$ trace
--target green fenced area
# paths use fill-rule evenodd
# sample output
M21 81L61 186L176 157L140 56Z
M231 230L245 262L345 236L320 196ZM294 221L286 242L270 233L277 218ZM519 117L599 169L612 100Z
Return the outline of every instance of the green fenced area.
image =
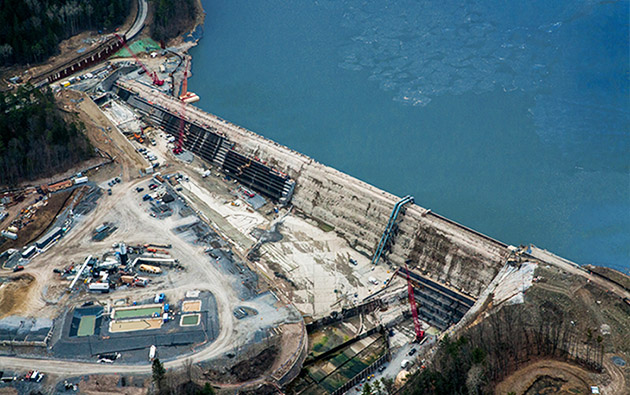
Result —
M162 50L157 42L150 38L146 38L141 40L137 40L132 43L128 45L135 54L138 54ZM126 48L122 48L112 56L112 58L121 57L131 57L131 55Z
M344 323L334 324L321 329L309 334L309 354L313 356L319 355L343 343L356 335L356 329L361 325L359 316L347 319Z
M161 315L162 311L162 305L153 305L149 306L142 306L130 308L122 308L114 310L114 319L138 318L141 317L152 317L157 314L157 315Z
M200 321L200 315L198 314L187 314L189 315L184 315L181 317L180 326L194 326L199 325Z
M294 392L299 392L305 395L328 393L332 393L373 363L379 358L387 352L387 346L386 339L380 334L375 334L359 341L326 359L317 362L304 368L299 376L291 385L290 389Z
M77 334L78 337L89 336L93 335L95 330L96 316L94 315L87 315L82 317L81 317Z

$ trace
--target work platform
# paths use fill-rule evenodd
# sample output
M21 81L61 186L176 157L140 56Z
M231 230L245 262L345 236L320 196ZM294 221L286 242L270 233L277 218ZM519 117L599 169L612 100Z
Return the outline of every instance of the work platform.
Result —
M187 105L178 100L137 81L126 80L117 82L113 88L114 92L123 100L146 115L153 123L175 138L179 138L180 129L183 129L183 148L191 152L220 169L228 176L238 180L241 184L258 192L284 205L289 204L295 188L295 181L285 174L256 157L244 152L238 152L238 147L221 129L228 127L235 127L215 116L204 112L195 107Z
M409 269L409 275L413 285L415 298L418 303L418 310L420 318L443 331L459 321L474 304L476 300L473 298L419 274ZM407 277L403 271L399 271L398 275L402 277Z

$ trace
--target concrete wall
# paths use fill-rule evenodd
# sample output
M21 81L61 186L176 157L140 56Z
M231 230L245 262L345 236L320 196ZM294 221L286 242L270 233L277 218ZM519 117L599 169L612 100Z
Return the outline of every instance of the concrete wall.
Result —
M306 215L331 226L357 250L371 256L387 224L392 209L400 198L316 161L304 155L238 126L237 126L188 104L186 112L188 118L196 121L198 125L215 128L235 144L236 151L257 157L290 176L297 184L291 203L300 211ZM475 297L488 285L502 266L507 256L505 245L439 216L430 213L418 205L408 206L399 224L400 230L386 259L397 266L410 258L421 272L426 272L433 279L446 283ZM175 99L134 81L121 81L120 85L174 114L179 112L182 103Z

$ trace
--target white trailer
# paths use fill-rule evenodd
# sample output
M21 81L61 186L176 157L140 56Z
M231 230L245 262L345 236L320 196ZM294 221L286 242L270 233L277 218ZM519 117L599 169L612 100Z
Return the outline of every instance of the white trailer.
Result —
M74 183L75 185L84 183L88 182L88 177L86 176L82 176L84 177L77 177L74 179Z
M90 291L107 292L109 291L109 283L103 282L99 282L95 283L92 283L87 286Z

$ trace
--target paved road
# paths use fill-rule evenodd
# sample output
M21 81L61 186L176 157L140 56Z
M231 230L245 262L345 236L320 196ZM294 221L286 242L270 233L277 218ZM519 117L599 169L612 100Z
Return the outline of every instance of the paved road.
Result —
M146 19L148 12L148 7L147 0L138 0L138 13L135 21L133 25L125 34L127 41L129 41L133 38L143 29Z

